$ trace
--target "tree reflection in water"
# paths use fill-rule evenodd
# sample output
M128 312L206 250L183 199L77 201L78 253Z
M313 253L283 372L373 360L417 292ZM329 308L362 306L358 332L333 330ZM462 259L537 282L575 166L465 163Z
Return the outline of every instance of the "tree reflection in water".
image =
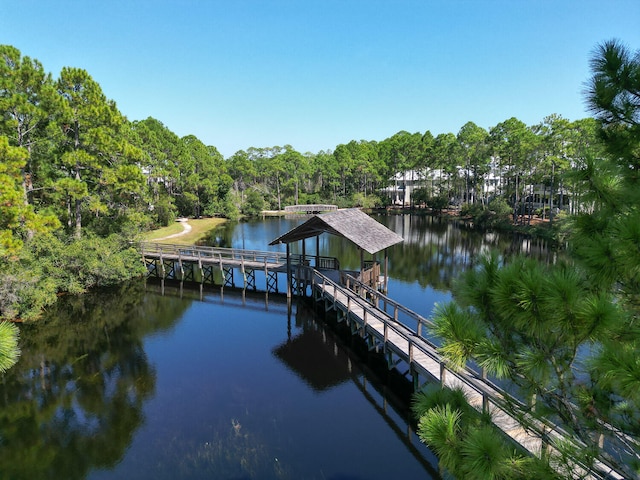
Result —
M82 479L94 468L110 468L120 461L136 430L143 422L142 405L155 391L155 371L148 362L143 347L143 338L147 335L171 327L188 304L182 301L173 302L151 296L144 296L144 284L138 283L76 297L63 298L39 322L21 325L21 343L22 355L17 365L4 375L0 388L2 407L0 411L0 479Z

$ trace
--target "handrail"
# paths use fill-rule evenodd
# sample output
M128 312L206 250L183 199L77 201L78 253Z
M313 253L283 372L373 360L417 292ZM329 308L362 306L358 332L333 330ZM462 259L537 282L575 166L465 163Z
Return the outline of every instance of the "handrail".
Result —
M179 255L187 255L207 257L222 257L226 259L233 259L251 261L261 261L266 259L275 263L281 263L286 262L287 255L283 252L271 251L264 251L206 246L190 246L171 244L164 244L149 242L141 242L140 245L143 253L157 253ZM289 256L295 263L300 261L301 255L294 254Z
M326 204L296 204L298 205L285 206L284 211L288 213L291 212L321 212L334 211L338 209L338 205Z
M150 242L140 242L140 248L143 254L156 254L164 256L171 255L175 255L179 257L190 256L196 257L201 261L210 258L214 258L218 263L222 260L232 260L265 264L285 264L287 260L286 252L253 250L233 248L189 245L169 244ZM315 266L319 268L339 269L339 263L336 258L323 256L294 254L290 254L289 258L292 265L309 265L317 261L321 264Z
M394 320L398 321L399 317L398 313L401 312L417 322L416 328L416 332L418 336L422 337L422 326L434 326L433 322L394 300L378 290L367 285L348 273L344 273L344 277L348 280L348 282L357 285L357 288L364 290L372 298L374 306L379 309L390 315L387 310L388 306L393 307L393 315ZM381 302L383 305L382 309L380 306Z
M355 302L366 312L384 323L384 341L388 339L387 328L392 330L408 341L409 361L413 365L414 350L417 349L439 365L441 374L440 381L443 382L446 377L452 376L483 398L483 408L490 409L490 404L518 423L528 435L534 435L541 440L541 450L553 448L559 453L558 440L568 440L585 446L561 427L544 418L537 418L530 414L524 403L489 380L467 364L460 372L450 369L437 351L438 346L409 327L397 321L397 311L401 310L416 319L419 327L424 324L433 325L431 321L403 306L378 291L363 284L349 274L349 282L357 282L358 286L375 298L383 300L394 307L394 314L393 318L385 311L375 307L366 299L355 295L352 290L337 284L319 272L314 270L311 277L313 288L318 278L323 286L328 285L332 288L334 301L338 291L347 296L349 302ZM590 469L595 478L608 478L608 474L620 475L602 459L600 459L602 467L610 468L610 472L602 472ZM575 460L575 465L588 472L589 468L580 461ZM530 453L541 455L543 451ZM378 314L383 311L387 317ZM526 425L523 425L522 419L526 420Z

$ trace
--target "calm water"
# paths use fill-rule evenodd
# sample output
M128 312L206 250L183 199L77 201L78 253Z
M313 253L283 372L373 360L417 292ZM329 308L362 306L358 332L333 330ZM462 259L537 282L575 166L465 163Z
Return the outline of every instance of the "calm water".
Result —
M21 326L22 358L0 383L0 479L330 479L437 478L437 460L407 427L405 406L391 391L393 378L375 375L375 365L362 363L353 344L335 336L303 303L288 309L281 296L221 291L210 285L201 290L138 282L79 297L66 297L39 322ZM436 302L448 301L451 278L474 262L479 252L491 247L507 252L522 248L523 241L476 234L426 217L395 216L376 218L405 237L405 243L390 249L390 296L427 316ZM298 224L301 220L279 219L227 225L213 233L207 243L265 250L269 241ZM322 238L320 255L337 256L345 268L357 268L360 254L337 237ZM550 256L538 245L531 252L543 259ZM316 247L308 243L307 254Z

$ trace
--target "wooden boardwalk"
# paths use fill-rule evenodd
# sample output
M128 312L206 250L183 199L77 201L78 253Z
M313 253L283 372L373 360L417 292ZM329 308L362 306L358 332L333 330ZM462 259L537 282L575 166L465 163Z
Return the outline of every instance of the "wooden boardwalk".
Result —
M555 424L535 418L528 413L528 407L489 380L483 373L468 366L457 372L449 368L439 354L436 345L422 335L422 328L430 324L428 320L412 312L380 293L361 284L354 278L349 279L353 289L340 285L313 269L306 280L310 283L315 301L324 303L326 311L335 311L339 321L345 321L351 328L352 333L359 335L366 341L370 349L383 352L390 367L406 363L417 391L423 382L435 381L449 388L461 388L470 404L480 412L489 412L495 426L529 453L538 457L560 455L555 446L568 440L570 436ZM599 479L624 479L625 477L602 462L596 461L595 467L590 469L576 462L572 470L575 478ZM417 322L418 327L414 330L398 320L400 310Z
M234 270L242 276L241 288L257 290L255 272L264 271L266 292L278 292L278 274L291 273L291 283L287 282L287 293L310 295L314 301L324 304L325 312L335 312L339 321L348 323L353 334L361 336L367 343L369 349L381 352L386 358L389 368L404 367L411 376L416 392L426 382L437 382L448 388L461 388L469 403L479 411L490 413L494 424L507 436L531 454L539 457L545 455L552 457L559 454L557 446L571 437L556 424L533 417L529 412L530 407L495 384L480 370L469 364L461 372L450 369L438 352L435 340L427 337L430 321L349 275L338 271L339 265L336 259L329 257L290 255L288 267L285 253L209 247L185 246L143 243L140 247L149 276L213 284L214 270L218 270L222 276L222 287L234 286ZM623 480L625 477L598 460L591 470L576 462L573 466L574 478Z
M163 279L215 284L215 274L219 272L221 276L220 286L257 290L256 272L263 272L265 277L265 292L279 292L278 274L287 274L287 258L285 253L279 252L200 246L173 245L147 242L143 242L139 246L149 276L153 276ZM299 267L307 265L322 269L338 270L339 266L337 259L331 257L291 254L289 260L294 277L294 288L296 288L295 279ZM239 273L240 279L236 278Z

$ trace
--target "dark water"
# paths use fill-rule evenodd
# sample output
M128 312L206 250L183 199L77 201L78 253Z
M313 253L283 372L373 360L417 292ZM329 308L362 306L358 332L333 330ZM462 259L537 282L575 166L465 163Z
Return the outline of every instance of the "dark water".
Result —
M393 392L393 377L376 374L375 364L363 363L357 346L336 335L303 303L289 309L281 296L221 291L210 285L201 290L138 282L78 297L66 297L38 323L21 325L22 356L17 366L3 376L0 386L0 479L330 479L437 478L437 461L408 428L405 407ZM523 241L483 236L423 217L396 216L376 218L404 236L406 242L390 250L390 296L427 316L436 302L448 300L450 282L456 273L469 266L488 245L507 251L520 247ZM214 244L266 250L268 242L298 224L302 220L278 219L224 226L207 241ZM322 238L320 254L339 258L343 267L354 268L359 265L359 253L337 237ZM536 254L543 258L548 255L542 248Z

